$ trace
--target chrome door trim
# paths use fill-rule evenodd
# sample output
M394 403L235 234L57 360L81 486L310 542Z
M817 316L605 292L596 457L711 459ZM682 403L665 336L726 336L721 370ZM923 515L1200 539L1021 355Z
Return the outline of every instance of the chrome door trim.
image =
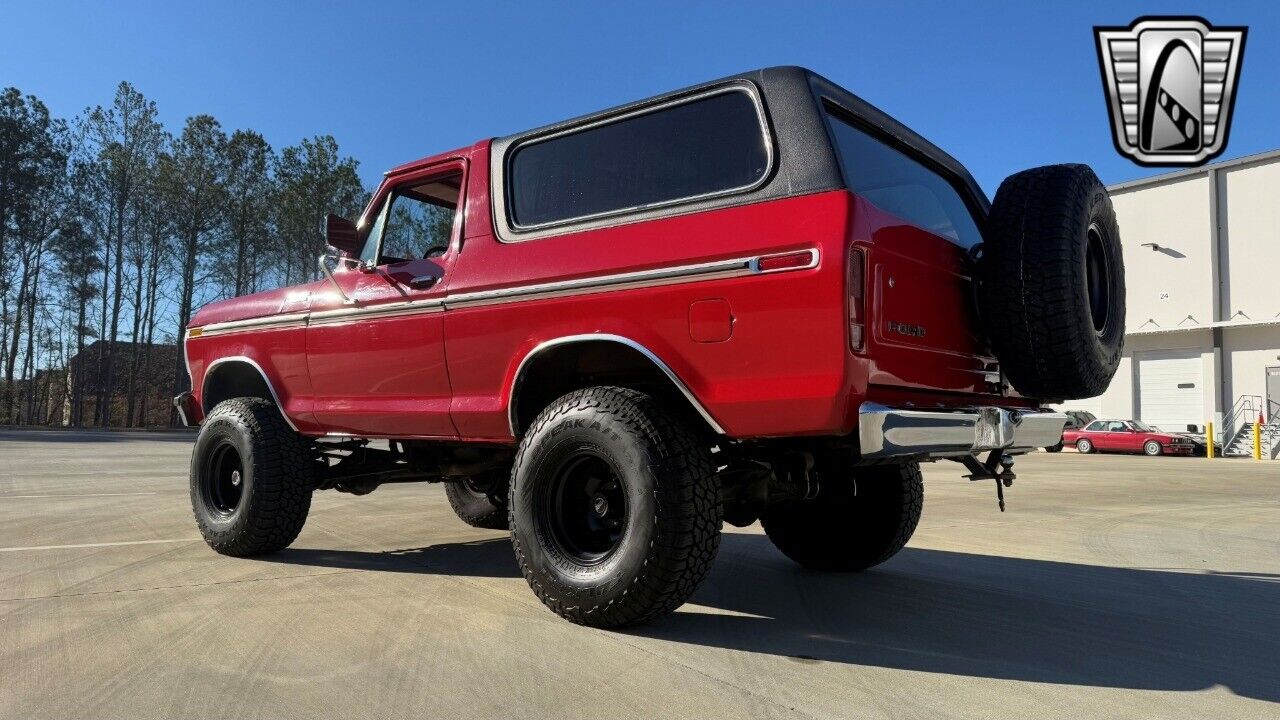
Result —
M218 335L241 330L269 330L343 323L356 320L394 317L541 298L562 297L709 280L812 269L818 267L820 256L817 247L796 250L634 271L460 293L431 298L366 305L356 304L337 308L214 323L188 329L187 338ZM804 265L770 270L762 269L761 262L772 257L793 254L806 251L810 257Z
M592 341L605 341L619 343L639 352L656 365L680 391L702 418L718 435L726 435L724 429L715 419L669 365L656 354L640 343L621 335L602 333L590 333L558 337L544 341L528 352L518 365L507 400L508 404L509 427L513 437L518 438L515 400L517 396L525 368L531 359L540 353L553 347L569 344Z
M204 326L188 329L187 337L191 338L218 335L245 329L268 330L305 326L308 318L307 312L282 315L273 315L248 319L213 323Z
M311 326L325 326L367 319L377 319L440 312L445 309L443 298L431 298L433 299L414 300L355 307L346 307L328 310L314 311L310 313L306 325Z
M571 294L587 294L595 292L678 283L689 278L710 279L714 277L728 277L750 274L753 258L736 258L732 259L637 271L526 285L521 285L482 291L466 292L446 297L443 302L449 308L523 300L536 296L561 296Z

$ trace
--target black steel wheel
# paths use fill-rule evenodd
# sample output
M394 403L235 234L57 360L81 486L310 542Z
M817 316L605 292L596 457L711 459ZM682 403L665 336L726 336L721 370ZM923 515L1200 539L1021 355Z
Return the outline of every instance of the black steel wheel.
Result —
M612 466L609 459L588 447L583 447L578 454L570 457L554 471L538 520L541 528L565 555L584 565L592 565L603 561L621 544L627 520L627 499L622 475Z
M220 403L207 416L196 439L191 462L190 491L193 513L200 531L207 544L221 554L244 557L268 553L287 547L301 531L308 514L314 483L315 457L311 444L291 429L273 402L258 398L235 398Z
M244 470L242 460L234 443L229 438L221 438L208 454L200 478L201 491L207 504L212 512L224 517L233 516L239 507L244 488L243 477Z
M543 410L522 439L515 461L510 490L510 524L517 561L536 596L554 612L575 623L600 627L615 627L641 623L672 612L690 596L707 573L717 551L720 537L720 490L705 434L674 416L649 395L618 387L593 387L565 395Z

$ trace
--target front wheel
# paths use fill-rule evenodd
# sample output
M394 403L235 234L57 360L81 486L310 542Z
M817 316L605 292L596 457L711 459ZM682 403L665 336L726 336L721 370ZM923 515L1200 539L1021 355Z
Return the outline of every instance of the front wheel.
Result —
M235 398L219 403L202 424L194 446L190 474L190 495L195 519L206 544L221 554L240 557L260 555L286 548L297 536L305 523L314 487L315 456L310 444L288 426L276 405L260 398Z
M1158 456L1162 454L1162 446L1158 441L1150 440L1145 442L1143 448L1145 454L1149 456Z
M522 440L515 460L510 491L510 523L517 562L534 592L549 609L572 622L601 628L638 624L672 612L690 596L708 572L720 542L720 492L707 442L694 428L676 419L647 394L616 387L593 387L562 396L540 414Z
M782 501L769 507L760 519L766 534L782 554L804 566L820 570L861 571L885 562L905 546L916 528L922 513L923 485L918 463L872 466L819 475L819 493L812 499Z
M1076 446L1077 451L1082 454L1088 454L1094 452L1094 445L1089 439L1081 439L1077 441Z

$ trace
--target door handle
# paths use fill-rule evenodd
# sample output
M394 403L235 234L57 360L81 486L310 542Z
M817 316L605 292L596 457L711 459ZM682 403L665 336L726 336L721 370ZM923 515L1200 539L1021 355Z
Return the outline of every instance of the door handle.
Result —
M439 278L433 275L420 275L410 279L408 283L409 287L416 289L426 289L431 287L438 282Z

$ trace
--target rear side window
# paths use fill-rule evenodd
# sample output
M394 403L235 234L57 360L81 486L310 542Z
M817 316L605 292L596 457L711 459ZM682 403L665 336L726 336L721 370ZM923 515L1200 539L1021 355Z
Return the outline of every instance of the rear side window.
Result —
M954 187L946 179L917 160L874 137L835 114L829 114L833 137L848 188L881 209L915 226L951 240L964 248L969 248L981 242L981 236L970 210Z
M1096 421L1089 424L1085 429L1087 431L1103 431L1105 427L1106 423L1103 421Z
M514 226L525 229L623 212L748 189L763 181L770 165L769 145L755 98L744 90L727 90L518 146L510 153L507 168L508 209Z

